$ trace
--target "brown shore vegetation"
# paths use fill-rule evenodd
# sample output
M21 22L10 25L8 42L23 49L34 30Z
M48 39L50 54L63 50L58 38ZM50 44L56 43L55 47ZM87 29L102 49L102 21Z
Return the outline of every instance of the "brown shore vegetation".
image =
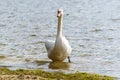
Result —
M6 68L0 68L0 80L114 80L114 78L112 77L107 76L103 75L93 74L88 73L84 73L78 72L69 74L65 74L61 72L46 72L38 69L36 70L26 70L22 69L14 70L10 70Z

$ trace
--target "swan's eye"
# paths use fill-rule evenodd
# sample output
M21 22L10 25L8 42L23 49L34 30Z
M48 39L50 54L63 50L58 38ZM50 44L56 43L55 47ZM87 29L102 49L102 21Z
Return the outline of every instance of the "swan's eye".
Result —
M58 13L61 13L61 11L58 11Z

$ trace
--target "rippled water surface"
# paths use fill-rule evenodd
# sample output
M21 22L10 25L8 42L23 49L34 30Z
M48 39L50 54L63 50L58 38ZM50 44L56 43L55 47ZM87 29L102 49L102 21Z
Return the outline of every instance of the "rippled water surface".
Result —
M31 69L38 68L43 69L48 71L53 70L49 68L60 68L55 66L57 66L56 63L52 63L50 62L52 61L47 58L47 54L44 46L44 42L47 40L55 40L57 24L57 21L56 12L58 8L63 8L64 10L63 30L63 34L66 36L70 43L73 49L71 56L72 63L67 63L67 59L65 62L58 64L64 69L68 69L67 72L71 72L80 71L90 72L104 74L120 78L120 23L120 0L66 0L62 1L58 0L3 0L1 1L0 2L0 66L3 67L8 67L12 69L23 68Z

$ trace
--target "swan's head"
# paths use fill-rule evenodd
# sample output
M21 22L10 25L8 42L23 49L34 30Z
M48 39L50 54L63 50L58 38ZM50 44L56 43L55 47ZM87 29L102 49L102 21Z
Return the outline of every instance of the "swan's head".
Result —
M62 9L58 9L57 16L58 18L62 16L63 14L63 10Z

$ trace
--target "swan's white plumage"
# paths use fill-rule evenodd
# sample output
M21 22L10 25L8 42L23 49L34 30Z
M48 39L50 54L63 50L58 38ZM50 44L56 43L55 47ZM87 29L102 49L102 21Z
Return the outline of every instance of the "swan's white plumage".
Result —
M58 26L56 40L55 42L51 41L47 41L45 44L46 49L48 53L48 57L54 61L62 61L66 59L68 57L72 50L70 45L69 44L67 40L62 34L62 23L63 11L64 10L60 9L58 11L57 17L58 15Z
M51 52L54 47L54 43L56 42L52 41L48 40L50 41L46 41L45 44L48 54Z

